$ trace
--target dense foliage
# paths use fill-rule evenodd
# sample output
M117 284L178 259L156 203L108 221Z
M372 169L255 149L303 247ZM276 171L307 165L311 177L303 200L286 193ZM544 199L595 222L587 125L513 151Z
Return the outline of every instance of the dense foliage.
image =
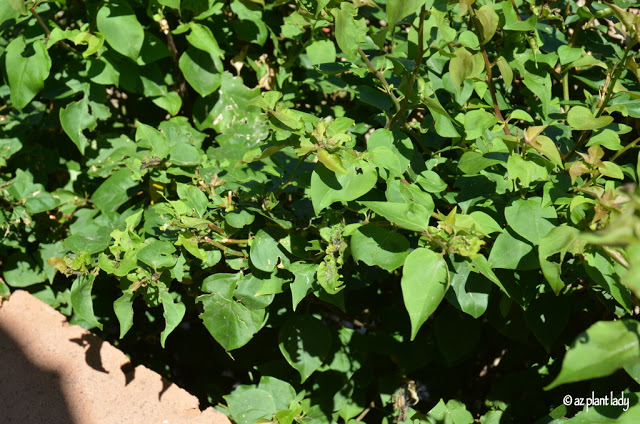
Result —
M631 0L454 0L79 0L43 1L0 1L0 56L3 84L0 88L0 293L23 288L68 314L73 322L95 329L140 361L150 364L214 404L237 423L462 423L555 422L639 422L640 330L637 319L640 288L640 225L639 164L640 72L637 66L640 20ZM610 395L631 404L583 408L577 399Z

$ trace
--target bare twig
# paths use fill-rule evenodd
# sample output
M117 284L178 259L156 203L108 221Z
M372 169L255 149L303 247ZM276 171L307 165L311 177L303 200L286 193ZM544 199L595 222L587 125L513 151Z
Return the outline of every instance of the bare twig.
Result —
M470 6L470 10L472 14L471 21L479 41L481 52L485 63L486 75L488 86L494 108L494 112L496 117L499 121L504 123L504 131L507 136L511 136L511 134L507 124L500 110L497 99L495 86L493 80L491 65L484 43L484 38L475 13L473 6Z
M47 37L46 36L47 42L51 34L51 32L44 21L42 19L39 15L36 10L37 4L35 5L29 9L33 16L35 17L39 24L45 32Z
M640 137L638 137L622 149L617 152L616 153L611 159L611 161L614 161L620 156L630 149L636 146L640 141Z
M46 35L46 42L48 42L51 34L51 32L44 21L37 12L36 9L40 2L34 4L29 10L44 31ZM63 48L74 53L78 53L76 49L70 46L64 41L60 39L59 43Z
M182 100L183 108L189 108L188 98L189 94L187 88L187 84L185 79L179 66L179 52L176 46L170 30L169 24L166 19L161 19L158 23L162 32L165 36L167 46L172 56L172 59L177 77L176 80L176 90Z
M376 402L372 401L369 406L362 411L355 419L355 421L362 421L366 415L370 412L371 409L375 407L375 403Z
M306 159L311 153L312 152L309 152L304 155L300 157L296 166L289 177L288 178L280 187L275 193L276 196L280 194L283 190L291 184L294 178L299 170L302 166Z
M614 68L614 73L606 90L605 96L599 105L599 109L595 116L597 119L601 116L612 97L614 88L625 67L627 57L634 44L629 43L625 48L622 59L618 62ZM573 148L564 156L563 160L567 161L581 148L587 143L588 135L592 132L589 130L582 130Z
M374 67L362 49L358 46L358 51L368 68L379 80L382 84L385 90L391 99L397 112L401 111L401 106L399 101L391 89L383 74Z
M419 15L417 57L416 56L415 67L409 79L408 84L407 91L401 105L401 108L384 127L389 130L397 120L405 113L408 108L410 99L416 79L419 73L424 53L424 42L423 38L424 26L424 22L426 15L426 9L423 5Z

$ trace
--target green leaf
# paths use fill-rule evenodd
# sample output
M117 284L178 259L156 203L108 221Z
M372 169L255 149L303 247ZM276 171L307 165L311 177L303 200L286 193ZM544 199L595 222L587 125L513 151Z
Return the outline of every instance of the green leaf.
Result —
M32 43L28 44L22 35L13 39L6 48L5 53L5 68L7 73L10 90L10 96L13 106L19 110L21 110L31 102L31 101L44 86L44 82L49 75L51 64L51 60L44 44L43 40L37 40Z
M5 138L0 140L0 167L6 166L7 160L13 155L22 149L22 142L17 138Z
M418 11L426 2L426 0L387 0L386 5L387 18L389 23L392 28L399 22L406 17Z
M442 106L436 96L432 98L426 95L422 95L421 99L427 107L435 120L435 129L438 135L448 138L459 137L460 135L455 126L452 118L446 110Z
M144 37L144 30L142 26L138 21L134 12L127 2L110 2L103 5L98 11L96 17L96 22L98 29L110 46L119 53L136 61L143 45Z
M505 18L505 24L502 28L506 30L519 31L523 31L527 32L535 29L537 22L537 16L533 15L524 21L521 21L513 5L510 1L505 1L501 3L502 8Z
M330 40L318 40L310 44L306 49L307 54L312 65L317 65L325 63L331 63L335 62L336 55L336 51L334 43Z
M606 126L613 122L613 117L609 116L602 116L597 118L592 114L591 110L583 106L574 106L569 111L567 115L567 123L575 130L595 130Z
M23 253L14 253L5 260L7 261L3 263L3 276L7 284L12 287L26 287L46 281L46 276L39 268L31 257Z
M472 273L469 265L467 261L457 263L452 260L455 272L451 274L451 286L452 290L448 290L445 296L450 303L464 312L477 319L484 314L488 306L490 293L493 286L491 282L482 276Z
M199 149L191 145L180 145L176 144L170 148L169 158L171 162L177 165L184 166L193 166L198 165L201 161L202 152Z
M459 0L458 5L459 3L460 15L461 16L462 16L466 15L469 11L469 10L475 2L475 0Z
M620 179L624 179L624 175L623 171L621 167L615 163L610 161L602 161L602 165L598 166L598 171L603 175L612 178Z
M273 397L268 391L256 388L252 388L238 393L233 393L223 397L228 404L229 412L235 423L240 424L253 424L271 419L274 414L278 411L275 404Z
M533 251L534 247L530 244L516 238L509 231L505 231L497 237L494 243L489 256L488 261L491 268L514 269L524 270L537 268L537 263L535 255Z
M473 78L481 74L484 69L484 63L480 54L481 53L472 54L465 47L460 47L455 51L454 56L449 62L449 73L451 77L451 82L454 88L459 92L460 88L467 78Z
M201 289L203 292L218 293L227 298L231 299L239 281L242 280L243 276L241 272L235 274L227 273L220 273L208 276L202 283Z
M478 255L471 260L471 266L473 271L481 274L499 287L503 292L508 293L504 286L493 271L486 257L482 255Z
M83 132L86 129L95 130L97 123L97 119L89 110L89 100L87 94L83 99L69 104L66 108L61 108L59 112L60 123L65 132L74 143L79 150L81 154L85 154L85 149L89 142Z
M513 79L513 71L511 67L507 61L502 55L497 59L496 63L499 69L503 79L505 86L508 87L512 85Z
M277 411L287 409L296 398L296 391L292 385L284 381L271 376L263 376L260 379L258 386L259 389L264 390L269 393L274 402Z
M569 348L563 361L560 373L544 390L550 390L563 384L587 380L610 375L620 368L634 365L640 362L640 324L632 319L613 321L601 321L594 324L583 333L579 335Z
M620 141L619 135L614 131L610 129L603 129L591 137L585 147L598 146L602 146L610 150L616 151L623 148Z
M474 110L466 113L464 123L466 135L466 140L473 140L482 136L484 132L500 121L495 116L495 115L483 110Z
M612 260L598 251L594 252L588 252L584 254L586 261L584 265L586 271L588 275L593 281L604 289L629 313L634 309L634 305L631 293L629 289L621 283L620 279L627 271L623 266L616 262L612 262Z
M44 192L37 193L26 199L25 206L27 211L31 214L35 214L43 212L52 210L57 207L60 203L52 194L42 191Z
M481 211L475 211L468 214L460 214L456 215L456 220L455 225L460 228L486 236L495 232L501 232L503 231L500 225L489 215Z
M463 154L458 164L458 168L464 173L469 175L478 174L482 170L490 166L500 163L504 163L504 161L499 159L495 159L489 154L485 154L481 152L468 151Z
M555 209L550 205L542 209L542 198L537 197L533 197L528 199L518 199L512 202L504 211L506 220L510 227L519 235L536 245L540 245L540 240L552 230L555 226L547 219L552 219L557 217Z
M358 12L350 2L342 2L339 9L331 9L335 19L335 36L338 45L347 58L354 61L359 56L358 51L358 47L365 39L367 30L367 26L364 19L355 20L354 17Z
M223 150L223 155L230 161L241 161L246 151L255 148L268 135L267 126L267 118L258 107L250 105L250 101L260 94L259 88L251 89L247 88L240 77L234 77L226 71L222 76L221 85L218 91L219 97L215 105L207 115L201 117L195 116L198 130L213 128L219 135L215 138Z
M83 58L87 59L86 58L98 52L104 43L104 37L101 33L93 34L86 32L80 32L72 41L77 45L87 45L87 49L82 53ZM169 54L168 49L164 48L168 56ZM52 43L49 41L49 45ZM158 38L154 37L156 40Z
M203 303L204 312L199 315L207 329L217 342L227 351L233 350L241 347L248 343L264 324L265 310L261 309L252 310L231 298L227 297L220 293L212 293L214 294L201 296L196 300Z
M138 143L138 145L143 146L148 143L149 148L150 147L154 157L162 158L166 158L169 152L169 144L166 135L162 132L151 126L144 124L141 122L136 122L136 128L135 139Z
M163 313L166 324L165 328L161 334L161 345L164 349L165 345L166 339L171 332L179 325L185 315L186 309L185 305L180 302L174 302L172 297L168 292L164 291L161 294L161 300L163 307Z
M198 188L196 186L179 183L177 183L177 192L180 199L184 201L186 205L194 211L198 217L203 217L207 209L209 202L206 195Z
M482 30L483 36L482 43L484 44L491 40L495 33L499 22L499 18L497 14L494 9L494 6L489 4L485 4L476 11L476 15L480 23Z
M521 70L521 72L524 77L523 81L526 87L538 97L544 116L548 116L552 98L552 88L551 75L547 72L542 73L544 76L529 72L525 69Z
M92 273L87 275L82 275L76 278L73 283L70 292L70 303L76 313L84 320L102 330L102 324L98 322L98 321L94 314L92 296L91 294L94 280L96 276Z
M286 266L290 263L285 248L281 245L279 241L284 235L279 233L276 228L266 228L258 230L252 242L250 253L250 258L253 265L260 270L271 273L280 262Z
M310 315L303 315L289 321L282 326L279 333L279 347L281 352L289 364L300 373L301 379L301 383L304 383L311 374L318 369L325 359L330 351L332 338L329 329L318 319Z
M429 225L429 219L434 209L428 210L424 205L413 203L402 203L374 201L360 202L360 203L400 227L419 232L426 231Z
M133 319L134 313L132 304L134 295L131 293L122 293L124 294L113 303L113 308L120 325L120 334L119 338L122 339L133 325Z
M24 16L28 14L25 2L25 0L8 0L7 3L12 9L18 12L22 15Z
M549 178L549 174L546 168L530 160L525 160L518 153L514 153L509 156L507 163L507 168L509 180L519 180L521 185L524 187L529 187L532 182L537 181L547 181Z
M336 201L352 201L367 193L374 187L377 180L377 173L374 167L363 160L354 160L353 162L344 164L348 171L346 175L335 173L322 164L316 164L311 179L310 195L315 212L318 213Z
M324 8L331 0L300 0L299 4L305 9L311 13L317 18ZM285 2L281 0L275 4ZM254 1L263 1L261 0L251 0Z
M371 266L378 266L388 271L392 271L402 265L408 253L409 247L409 242L405 237L400 234L390 231L378 226L369 224L358 228L351 237L350 245L353 257L356 262L361 260Z
M192 31L186 36L188 42L197 49L208 53L214 61L215 68L221 73L224 69L222 62L224 55L210 29L204 25L193 22L188 23Z
M254 222L255 216L249 212L245 210L235 210L225 215L225 219L226 223L232 227L237 228L242 228L249 225Z
M563 66L576 60L580 58L585 53L584 48L578 47L571 47L568 45L561 45L557 51L560 63Z
M430 170L424 170L418 177L416 181L424 190L430 193L441 193L447 189L447 184L445 183L437 172Z
M474 65L473 54L469 52L466 48L462 47L455 50L455 57L452 58L449 63L449 70L453 86L457 89L461 86L465 79L471 75Z
M221 81L221 75L215 66L214 60L210 53L192 47L188 47L180 57L179 62L179 67L183 74L186 80L197 93L204 97L208 96L214 92L220 87Z
M115 172L98 187L93 193L91 200L94 205L103 212L114 212L123 204L129 200L129 196L127 192L130 188L135 187L138 183L132 179L131 171L127 169L121 169Z
M419 414L415 414L416 419L419 415L424 418L420 422L438 423L471 424L474 422L473 415L468 411L463 403L454 399L449 400L446 405L442 398L440 401L430 410L426 416Z
M66 238L63 242L63 246L75 253L86 252L91 254L100 252L106 249L109 245L111 240L110 233L110 229L107 227L98 227L97 229L89 234L75 234Z
M532 141L530 141L530 144L536 151L545 156L552 162L559 167L563 167L563 163L558 149L554 141L549 138L545 136L539 135Z
M182 100L180 96L177 92L173 91L161 96L153 98L151 101L159 107L167 111L171 116L175 116L180 112L182 105Z
M436 253L425 248L418 248L411 252L407 257L404 263L401 283L404 303L409 315L411 323L411 340L414 340L421 326L437 308L443 299L449 286L449 273L446 263L442 257Z
M320 162L327 168L332 171L344 175L348 175L349 173L345 168L339 155L336 154L328 153L325 149L321 148L317 152L317 157Z
M316 276L318 265L310 263L296 262L291 265L288 270L295 275L294 281L290 284L290 288L292 297L292 305L294 312L300 302L300 301L306 297L309 293L313 291L313 285L316 280Z
M279 123L276 125L282 124L285 130L299 130L305 125L301 122L299 114L295 110L283 108L277 104L275 110L269 111L269 115L276 119Z
M140 250L137 255L138 260L139 260L150 266L155 270L164 267L170 267L174 265L177 259L177 258L171 255L176 250L172 243L168 241L162 241L154 239L148 239L148 242L145 247Z
M275 273L269 274L260 273L259 271L256 271L246 276L240 281L239 281L234 293L234 297L249 309L254 310L264 309L271 304L274 298L274 294L262 295L258 291L266 285L281 285L283 280L275 275ZM281 292L281 290L274 290L277 292Z
M47 259L54 257L63 257L65 252L66 253L61 240L56 241L58 242L48 244L46 243L41 243L39 249L39 255L42 261L43 265L43 271L45 274L49 283L52 283L56 274L59 271L47 262Z
M401 174L405 172L409 165L414 152L413 144L410 138L404 133L397 131L392 132L386 129L379 128L375 130L370 136L367 144L369 152L373 154L375 150L381 147L385 147L391 151L391 158L387 159L396 165L397 162L398 166L397 171Z
M576 255L583 252L586 242L580 239L580 231L574 228L564 225L553 228L546 236L541 239L539 249L539 259L541 268L545 277L556 295L559 294L560 290L564 287L564 283L561 278L561 268L565 255L569 253ZM550 261L548 258L558 253L560 254L560 260L558 263Z
M10 296L11 292L11 291L8 285L1 279L0 280L0 298L6 300L8 300ZM0 8L2 7L0 4Z

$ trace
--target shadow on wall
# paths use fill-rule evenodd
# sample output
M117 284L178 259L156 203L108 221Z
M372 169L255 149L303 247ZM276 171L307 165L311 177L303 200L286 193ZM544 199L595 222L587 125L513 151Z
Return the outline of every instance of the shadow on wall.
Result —
M0 398L2 402L1 420L3 424L73 424L74 420L65 399L60 382L60 374L41 368L31 362L18 345L0 326Z

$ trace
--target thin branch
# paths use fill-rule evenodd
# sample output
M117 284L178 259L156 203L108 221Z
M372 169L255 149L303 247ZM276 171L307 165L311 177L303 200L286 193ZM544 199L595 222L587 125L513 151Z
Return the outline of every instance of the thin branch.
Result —
M218 242L226 244L248 244L250 240L251 239L232 239L224 238L220 240L218 240Z
M280 194L288 185L290 185L299 170L305 161L307 157L312 153L310 152L309 152L304 155L300 157L296 166L289 177L288 178L280 187L275 193L276 196Z
M165 19L161 19L158 23L162 32L165 36L167 46L172 56L172 59L177 77L176 80L176 90L182 101L183 108L187 107L186 113L190 114L190 105L188 101L189 94L186 81L179 66L179 52L174 42L168 21Z
M630 149L636 146L640 141L640 137L638 137L630 143L616 153L611 159L611 161L614 161L620 156Z
M633 44L627 44L624 51L622 59L616 65L614 69L614 73L606 90L605 96L601 103L598 111L595 116L596 118L600 117L606 108L613 95L613 90L625 67L627 57ZM582 130L573 148L564 156L563 160L566 162L581 148L587 143L588 137L592 130Z
M46 42L48 42L50 37L51 33L50 29L48 28L46 24L37 12L36 7L40 4L36 2L36 4L28 10L30 11L46 34ZM76 49L70 46L64 41L60 39L59 43L63 48L74 53L78 53Z
M363 420L368 413L369 413L372 408L375 408L375 403L376 402L372 401L367 408L365 408L354 420L359 422Z
M213 240L205 235L203 241L212 245L223 251L226 254L228 254L241 257L246 258L245 254L239 251L230 248L224 245L217 241Z
M399 101L391 89L383 74L375 68L369 60L367 56L362 49L358 46L358 51L370 71L375 74L382 84L392 101L397 112L401 111L401 106Z
M511 136L511 134L507 124L500 110L497 99L495 86L493 80L491 66L485 46L482 32L477 20L477 18L473 6L469 6L472 13L471 21L479 41L481 51L485 65L487 81L489 88L489 90L494 108L494 112L496 117L499 121L504 123L504 131L507 136Z
M47 37L46 36L47 42L51 34L51 32L44 21L42 19L39 15L36 10L37 4L35 5L29 9L33 16L35 17L39 24L45 32Z
M426 10L425 6L422 6L419 16L418 35L418 49L415 63L415 67L409 79L407 91L401 105L401 108L384 127L389 130L393 125L407 110L414 85L420 70L424 53L424 42L423 38L424 28L424 22L426 15Z

